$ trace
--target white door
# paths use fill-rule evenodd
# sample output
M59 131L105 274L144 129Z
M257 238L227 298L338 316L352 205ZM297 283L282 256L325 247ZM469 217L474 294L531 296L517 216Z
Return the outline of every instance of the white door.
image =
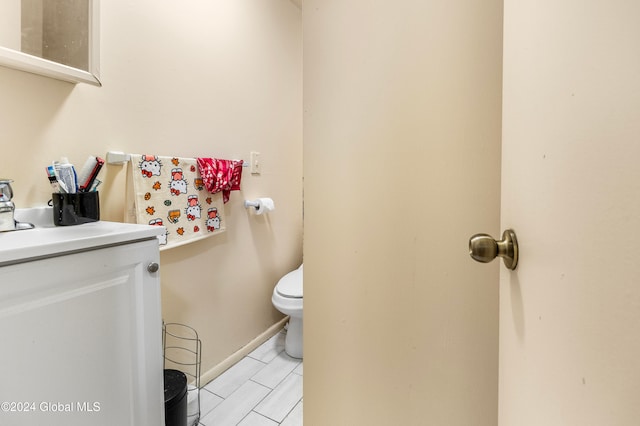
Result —
M640 425L640 67L640 2L625 0L560 1L554 0L505 0L503 109L502 228L515 228L520 244L520 264L513 273L501 266L500 303L499 422L502 426L541 425Z

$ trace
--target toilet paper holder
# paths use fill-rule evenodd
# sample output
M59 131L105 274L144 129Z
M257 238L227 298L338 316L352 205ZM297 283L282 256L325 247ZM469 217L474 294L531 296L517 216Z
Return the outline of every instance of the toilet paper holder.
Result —
M245 208L250 208L252 207L257 215L262 215L266 213L271 212L275 209L275 205L273 199L269 198L258 198L254 200L245 200L244 204Z
M244 203L244 207L246 208L253 207L257 210L259 208L259 204L260 205L258 201L245 200Z

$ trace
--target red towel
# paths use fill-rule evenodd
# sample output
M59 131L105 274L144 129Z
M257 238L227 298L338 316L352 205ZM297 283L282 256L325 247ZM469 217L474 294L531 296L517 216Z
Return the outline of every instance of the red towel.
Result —
M224 204L229 201L230 191L235 190L240 190L240 185L241 181L243 160L224 160L212 158L197 158L197 162L205 188L212 194L222 191Z

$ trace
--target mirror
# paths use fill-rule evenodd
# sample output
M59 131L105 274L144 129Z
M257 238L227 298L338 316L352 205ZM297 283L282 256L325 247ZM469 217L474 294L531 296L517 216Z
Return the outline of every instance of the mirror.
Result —
M99 0L0 0L0 16L3 22L0 26L0 65L75 83L82 82L100 86L99 73Z

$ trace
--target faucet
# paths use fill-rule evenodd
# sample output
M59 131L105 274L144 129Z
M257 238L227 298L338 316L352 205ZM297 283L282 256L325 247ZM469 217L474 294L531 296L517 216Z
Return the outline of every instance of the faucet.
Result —
M15 220L15 206L12 200L13 196L13 191L10 184L14 181L10 179L4 179L0 178L0 232L17 230L22 229L30 229L34 227L33 225L29 223L19 222Z
M11 200L13 196L13 192L10 184L13 181L9 179L0 179L0 231L12 231L16 229L14 216L15 210L15 205Z

